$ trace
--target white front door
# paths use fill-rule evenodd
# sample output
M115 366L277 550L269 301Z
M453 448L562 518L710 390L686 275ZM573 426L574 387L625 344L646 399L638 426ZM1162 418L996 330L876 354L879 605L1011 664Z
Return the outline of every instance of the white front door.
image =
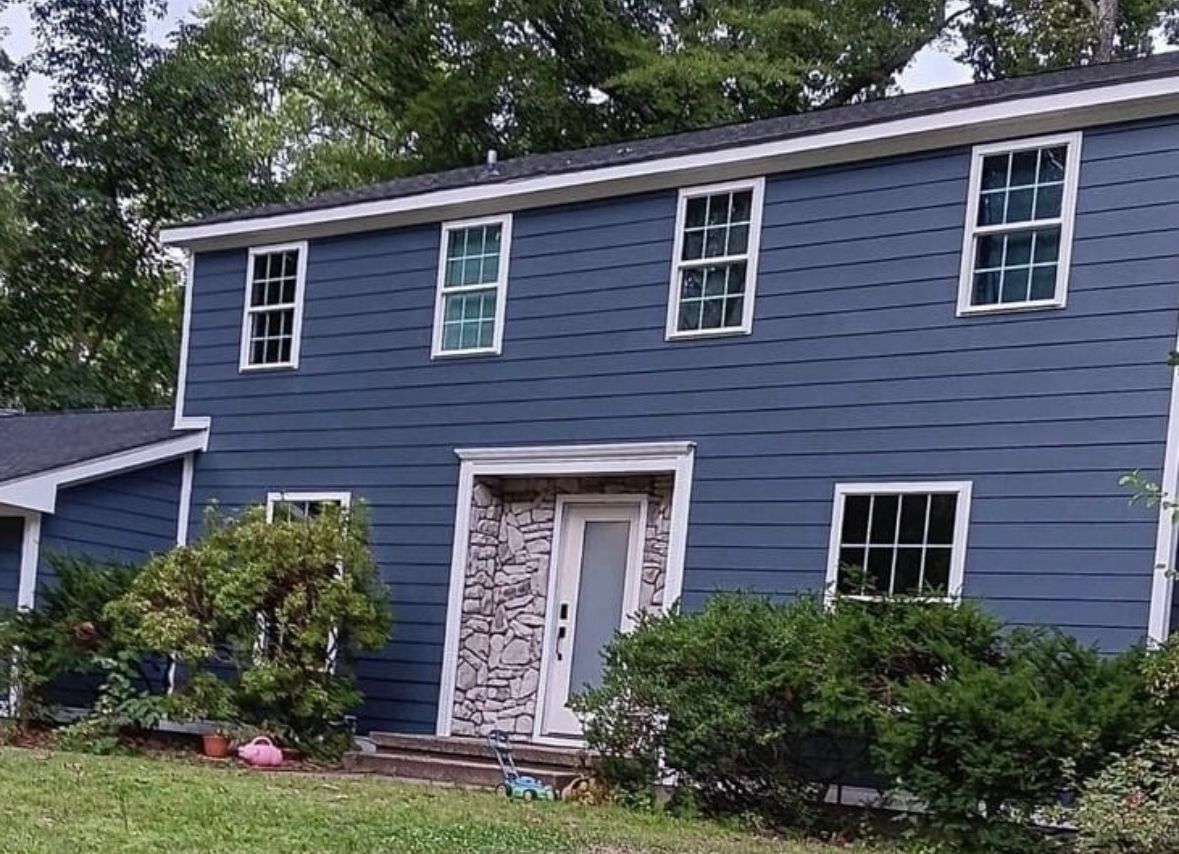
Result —
M600 682L602 671L601 651L618 630L628 627L630 617L638 608L645 517L645 497L596 496L579 500L574 497L558 500L557 537L551 592L545 654L545 693L539 734L546 737L575 738L582 736L582 726L568 706L568 697Z

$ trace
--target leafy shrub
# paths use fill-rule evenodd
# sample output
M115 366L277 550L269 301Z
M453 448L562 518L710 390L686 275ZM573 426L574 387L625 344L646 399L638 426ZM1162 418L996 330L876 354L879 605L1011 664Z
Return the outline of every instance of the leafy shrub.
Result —
M338 722L361 700L348 664L358 650L380 648L387 640L391 626L388 597L369 548L367 519L362 507L346 511L331 506L315 518L267 520L265 508L254 506L231 518L212 509L206 518L206 532L200 541L151 559L123 598L106 611L130 642L146 652L175 655L186 672L216 674L232 687L234 708L243 721L279 736L309 752L334 752L346 744ZM179 703L193 690L181 685Z
M987 661L998 655L999 623L971 606L951 610L898 601L885 606L847 602L832 612L814 597L780 605L754 596L717 596L700 613L642 617L637 631L617 637L607 649L603 685L575 699L575 707L586 719L587 740L603 755L603 774L627 791L647 788L658 779L661 763L691 788L703 811L714 814L756 813L774 825L805 824L813 818L814 803L827 785L866 759L866 748L891 706L899 683L936 680L963 660ZM842 753L834 766L827 760Z
M1179 850L1179 735L1169 730L1163 736L1145 743L1122 758L1117 759L1084 784L1077 809L1065 816L1078 830L1078 849L1087 852L1132 852L1136 854L1167 854Z
M57 576L57 583L39 590L35 608L27 611L11 611L0 615L0 650L20 650L13 658L13 667L0 665L0 686L6 694L13 678L19 686L19 702L14 715L25 721L50 716L53 705L49 696L54 685L93 678L100 679L106 676L105 663L119 658L125 653L125 644L115 636L114 627L104 614L107 605L121 596L130 586L138 570L135 566L104 563L81 557L50 555L48 559ZM143 683L150 677L135 661L135 677Z
M1036 841L1030 829L1034 816L1053 806L1068 789L1075 769L1087 774L1103 766L1112 752L1136 744L1163 725L1162 710L1150 707L1141 673L1142 650L1108 659L1057 632L1015 632L1008 641L1002 660L994 664L971 663L947 672L944 679L931 682L911 681L897 688L897 707L882 724L875 752L897 787L925 802L930 823L958 849L1026 851Z

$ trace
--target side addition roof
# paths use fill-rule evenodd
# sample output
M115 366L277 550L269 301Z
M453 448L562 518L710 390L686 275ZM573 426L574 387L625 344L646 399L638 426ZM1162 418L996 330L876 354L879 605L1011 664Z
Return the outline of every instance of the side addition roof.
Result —
M44 512L53 512L58 487L91 480L182 456L206 448L207 430L173 430L173 413L170 408L0 415L0 504Z

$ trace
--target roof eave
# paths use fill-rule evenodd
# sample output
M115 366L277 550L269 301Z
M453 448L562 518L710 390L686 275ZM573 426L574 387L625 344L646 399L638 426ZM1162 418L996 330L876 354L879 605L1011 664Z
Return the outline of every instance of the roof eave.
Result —
M1047 94L1026 96L755 144L488 184L473 185L386 199L345 204L335 207L165 228L161 236L165 244L196 251L236 247L356 232L565 203L829 165L1179 113L1179 74Z
M83 483L179 458L191 453L207 450L209 433L206 429L186 432L160 441L148 443L118 452L14 478L0 483L0 504L33 512L54 513L58 489Z

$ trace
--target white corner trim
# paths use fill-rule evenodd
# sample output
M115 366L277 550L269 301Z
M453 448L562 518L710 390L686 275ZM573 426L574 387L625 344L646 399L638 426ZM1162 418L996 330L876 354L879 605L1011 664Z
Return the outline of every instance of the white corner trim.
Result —
M110 455L81 462L0 483L0 503L39 512L51 513L55 510L57 491L62 486L73 485L165 461L207 449L208 431L194 431L173 438Z
M306 241L297 241L288 243L254 246L249 249L242 308L242 319L239 361L239 373L277 370L298 370L300 355L308 259L308 245ZM283 303L266 306L252 307L251 302L255 264L258 257L277 253L297 251L296 284L293 305ZM293 309L291 350L289 361L253 364L250 359L251 314Z
M549 477L582 475L668 473L673 474L671 521L665 572L664 609L669 610L677 604L682 594L694 462L695 444L691 442L653 442L649 443L456 449L460 461L451 562L444 648L436 724L436 735L449 736L451 732L463 594L470 529L471 505L475 480L479 476Z
M184 399L187 381L193 297L193 289L195 278L195 253L189 250L185 250L185 265L183 307L181 337L174 405L174 429L183 429L185 420L184 411Z
M439 249L431 356L432 359L472 356L499 355L502 351L505 321L513 220L512 213L487 217L442 223ZM452 232L486 225L500 225L501 231L497 273L495 282L446 288L445 281L449 240ZM496 294L496 300L492 347L448 350L443 347L444 320L446 296L494 289Z
M1161 644L1169 638L1174 587L1176 582L1173 574L1175 570L1176 550L1179 545L1179 529L1173 516L1179 491L1179 369L1172 369L1172 374L1163 469L1160 484L1161 498L1159 502L1147 632L1148 642L1152 645Z
M40 542L42 515L37 512L31 512L24 515L24 522L18 587L17 606L19 610L31 610L35 605L36 584L40 555Z
M752 333L765 188L765 176L749 179L680 189L678 196L665 331L667 341L746 334ZM685 268L702 267L718 263L744 262L746 266L742 319L740 325L709 329L680 331L677 327L682 293L681 274ZM687 206L690 199L719 194L738 192L752 190L749 229L746 251L739 255L716 258L704 257L687 262L682 259Z
M1066 304L1076 212L1083 137L1082 131L1020 139L977 146L973 147L962 249L957 305L957 316L1027 311L1038 309L1064 308ZM991 226L977 226L984 158L989 155L1024 151L1062 145L1067 149L1060 217ZM972 305L972 297L976 238L985 234L999 234L1058 226L1060 231L1055 288L1052 298L1009 303Z
M957 493L957 499L947 597L930 597L930 601L943 601L955 603L961 600L964 581L973 486L972 481L914 481L910 482L881 482L839 483L835 484L824 593L824 600L829 604L837 598L840 543L843 520L845 497L855 495L925 493ZM875 599L879 597L848 596L849 599Z
M195 453L189 453L183 457L177 520L176 543L179 546L187 545L190 522L195 463Z
M976 142L1020 134L1046 133L1084 126L1172 113L1179 109L1179 76L1169 76L1007 100L762 143L553 175L421 193L398 198L356 203L321 209L248 217L220 222L164 228L160 238L166 245L210 247L247 244L252 236L278 240L287 235L338 233L412 222L428 222L465 214L490 213L489 205L519 209L646 190L737 178Z

